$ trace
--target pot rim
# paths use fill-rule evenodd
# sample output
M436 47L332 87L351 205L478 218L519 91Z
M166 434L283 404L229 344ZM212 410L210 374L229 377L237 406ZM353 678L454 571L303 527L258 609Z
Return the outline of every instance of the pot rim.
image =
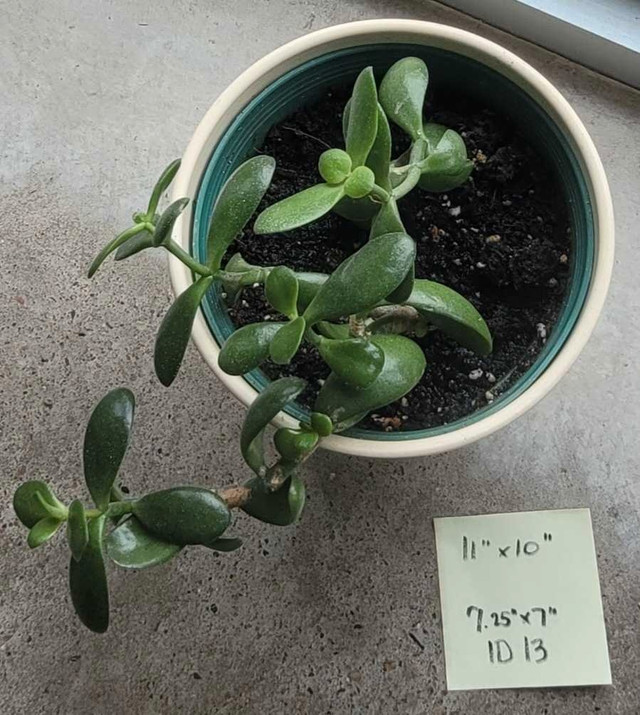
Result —
M436 454L469 444L493 433L522 415L546 395L569 369L584 347L596 324L605 300L612 272L614 255L614 220L612 200L603 166L592 140L583 124L568 102L550 82L529 64L507 49L473 33L437 23L398 19L351 22L322 29L288 42L253 64L223 91L204 116L190 140L174 183L172 197L195 196L212 148L241 109L268 84L302 62L332 50L368 44L425 42L463 54L503 74L517 75L525 90L559 124L574 150L583 172L592 202L596 241L592 277L580 314L570 334L549 366L524 392L499 410L473 423L440 435L389 441L334 435L322 440L322 446L332 451L366 457L401 458ZM194 322L192 337L200 353L218 377L237 398L248 407L259 394L242 376L229 376L219 368L217 360L220 349L200 309ZM170 258L170 272L173 291L178 296L192 283L191 273L178 259ZM192 216L191 204L176 222L172 237L184 248L189 251ZM298 421L282 411L272 422L278 426L296 426Z

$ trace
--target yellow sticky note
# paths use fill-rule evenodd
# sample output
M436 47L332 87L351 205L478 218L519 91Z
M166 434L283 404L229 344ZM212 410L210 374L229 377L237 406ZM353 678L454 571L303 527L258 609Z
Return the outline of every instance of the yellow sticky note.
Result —
M448 690L595 685L612 684L590 512L587 508L560 510L439 518L434 519L438 563L447 681Z

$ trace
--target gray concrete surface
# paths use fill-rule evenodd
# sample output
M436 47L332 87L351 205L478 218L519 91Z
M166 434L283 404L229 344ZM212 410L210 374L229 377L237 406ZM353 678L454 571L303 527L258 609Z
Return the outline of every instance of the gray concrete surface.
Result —
M640 490L638 481L640 396L637 357L640 347L637 235L640 188L640 94L434 3L366 0L177 1L4 0L0 9L0 252L2 309L0 351L1 528L0 533L0 710L4 713L421 713L632 714L640 712ZM139 574L112 571L112 628L106 637L89 634L73 618L66 590L66 556L63 544L30 552L10 507L10 496L21 479L50 478L66 499L81 491L80 445L86 416L103 391L120 383L133 387L139 400L135 441L125 464L125 480L135 489L189 482L226 483L243 477L236 441L244 410L216 382L192 347L176 386L167 391L152 377L151 352L155 329L170 300L169 284L162 257L144 255L116 269L108 265L91 284L82 275L91 256L145 200L150 182L167 160L180 154L205 109L238 71L278 44L316 28L343 21L386 16L432 19L474 30L515 50L550 78L572 102L595 139L609 173L617 213L618 247L615 276L605 315L578 364L549 398L517 423L481 443L436 459L376 463L322 452L305 471L310 499L301 525L284 531L239 517L236 530L246 538L246 548L231 556L193 550L172 564ZM592 508L614 680L613 687L550 690L450 693L446 692L432 526L432 516L576 506Z

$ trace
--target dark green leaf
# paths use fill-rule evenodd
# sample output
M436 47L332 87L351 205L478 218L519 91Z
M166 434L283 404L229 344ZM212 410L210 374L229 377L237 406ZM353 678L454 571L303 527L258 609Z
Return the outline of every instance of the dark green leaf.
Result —
M302 313L314 297L320 288L328 278L327 274L311 272L300 272L296 274L299 287L298 300L298 311Z
M62 522L54 517L46 517L39 521L30 529L27 540L29 547L33 549L48 541L58 530Z
M268 322L249 324L235 331L224 343L218 357L218 364L223 371L231 375L242 375L256 368L269 357L269 345L276 334L285 323Z
M169 543L154 536L144 528L138 519L132 515L115 528L106 538L106 548L108 556L118 565L124 568L137 569L142 569L161 564L166 562L179 553L183 547L178 544Z
M415 242L403 232L385 235L371 240L348 258L336 269L319 291L304 313L308 325L312 325L320 320L331 320L346 315L358 313L370 308L389 295L401 282L406 275L415 258Z
M331 185L323 183L311 187L301 192L288 197L281 201L266 208L258 217L254 225L254 233L258 235L289 231L296 228L314 221L326 214L338 203L344 194L344 185Z
M378 120L378 102L376 85L372 67L367 67L357 77L349 105L348 119L346 135L346 150L352 160L354 167L363 166L376 139Z
M435 192L449 191L459 186L467 180L473 168L473 163L468 158L465 144L461 136L456 132L438 124L430 123L424 125L424 132L427 139L429 150L428 156L422 163L422 173L418 185L425 190Z
M183 545L196 544L209 544L222 535L231 522L231 514L226 504L220 497L210 490L198 487L182 486L147 494L133 504L133 512L144 528L157 538L175 544Z
M80 619L86 627L95 632L102 633L107 630L109 622L109 605L108 588L103 551L103 536L106 517L103 515L88 522L89 542L80 560L70 559L70 588L72 600L75 610Z
M386 405L400 398L412 389L419 381L424 371L426 363L422 349L410 339L399 335L373 335L370 341L383 350L385 357L384 365L376 380L365 389L357 389L348 385L336 375L332 373L322 387L316 401L314 409L327 414L336 425L335 432L344 429L344 423L359 415L359 419L372 410Z
M299 290L298 281L293 271L285 266L277 266L270 271L265 282L265 295L267 300L274 309L278 312L292 318L297 316L297 303Z
M246 161L234 171L221 190L214 207L208 233L207 260L210 267L214 270L218 268L226 250L231 243L242 230L257 208L270 184L275 167L275 159L267 156L257 156Z
M190 199L185 196L173 202L161 215L156 225L153 237L153 245L157 247L168 241L171 237L171 232L176 221L179 216L189 203Z
M391 188L389 177L389 169L391 160L392 142L389 124L386 116L381 106L378 103L378 117L376 138L367 159L366 164L374 173L376 184L390 192Z
M310 452L314 449L318 441L318 435L313 432L299 430L287 428L279 428L274 435L274 444L278 453L279 453L285 462L296 463L300 461Z
M365 388L374 381L382 369L384 362L384 353L377 345L369 340L356 337L342 340L322 339L318 347L321 356L335 374L351 386L358 388Z
M430 323L438 328L461 345L481 355L488 355L492 350L492 338L488 326L480 314L468 300L453 290L441 284L426 280L420 279L415 281L415 286L406 303L414 308Z
M241 434L241 449L244 460L257 475L263 476L266 468L264 456L263 434L266 427L270 422L289 402L297 397L306 386L306 382L300 378L292 377L286 377L270 383L258 396L251 405L246 415Z
M161 383L166 386L171 385L179 370L191 333L192 328L200 302L213 282L213 277L206 276L200 278L179 295L167 312L161 324L156 338L154 354L155 371Z
M316 331L324 337L336 340L342 340L351 337L349 326L347 323L337 324L324 321L319 321L315 326Z
M241 539L233 537L235 538L219 538L213 542L206 545L207 547L217 551L224 552L231 552L236 550L240 548L243 543Z
M370 227L371 221L375 216L378 210L379 205L367 197L360 199L353 199L345 195L334 208L334 213L345 218L355 224L359 228L366 229Z
M131 391L125 388L116 388L105 395L92 412L85 432L83 457L85 482L97 507L102 510L106 509L109 503L110 492L128 445L134 417L135 399Z
M404 279L396 289L387 297L387 301L391 303L398 304L404 303L408 298L413 290L415 279L415 264L412 264Z
M395 63L387 72L380 85L380 102L387 116L410 135L414 141L422 135L422 113L428 82L428 71L424 61L414 57L406 57Z
M133 237L147 231L146 224L136 224L118 235L101 250L91 264L88 270L88 277L91 278L95 273L107 257L114 251L127 242Z
M21 523L28 528L32 528L41 520L51 516L62 516L65 509L64 505L57 499L48 485L40 480L30 480L20 485L14 494L13 501L13 507L16 514Z
M294 356L298 350L306 328L306 324L303 317L299 317L282 326L273 338L269 347L269 354L273 362L277 364L288 364Z
M153 188L147 211L147 217L154 217L160 198L172 182L181 164L181 159L176 159L169 164L164 170Z
M296 475L288 478L276 492L270 492L262 480L255 477L245 484L251 489L251 496L249 500L242 508L247 514L264 522L276 525L285 526L295 523L299 520L305 501L305 485Z
M80 560L89 541L88 526L84 508L82 504L79 500L75 500L69 505L67 527L67 536L69 545L73 558Z
M118 248L115 255L114 260L117 261L123 260L136 254L146 249L151 248L154 246L152 233L145 231L134 236L129 239Z

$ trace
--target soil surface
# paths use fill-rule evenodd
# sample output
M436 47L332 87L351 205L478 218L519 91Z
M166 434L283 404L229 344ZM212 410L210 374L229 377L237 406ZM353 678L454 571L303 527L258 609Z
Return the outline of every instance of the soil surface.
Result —
M420 383L403 399L371 414L359 426L385 430L413 430L445 424L470 414L502 394L535 360L556 323L567 289L571 260L571 238L565 201L556 176L508 119L466 98L442 92L429 96L425 116L458 131L465 140L469 156L476 165L471 177L462 187L444 194L429 194L417 188L399 202L404 225L417 244L416 275L446 284L468 298L485 318L495 340L493 354L482 359L436 331L418 341L425 351L428 366ZM274 180L264 202L265 206L318 182L317 156L328 147L342 147L341 114L349 93L338 89L317 105L297 112L271 130L260 150L278 160ZM283 235L256 236L249 230L232 245L229 255L238 250L248 262L260 265L285 264L295 270L331 272L367 239L367 234L333 213L314 224ZM293 374L309 379L309 386L300 401L309 406L329 371L314 349L305 344L288 367L266 363L262 368L271 379ZM246 290L229 314L237 327L273 316L260 287ZM407 148L407 138L394 130L394 157Z

